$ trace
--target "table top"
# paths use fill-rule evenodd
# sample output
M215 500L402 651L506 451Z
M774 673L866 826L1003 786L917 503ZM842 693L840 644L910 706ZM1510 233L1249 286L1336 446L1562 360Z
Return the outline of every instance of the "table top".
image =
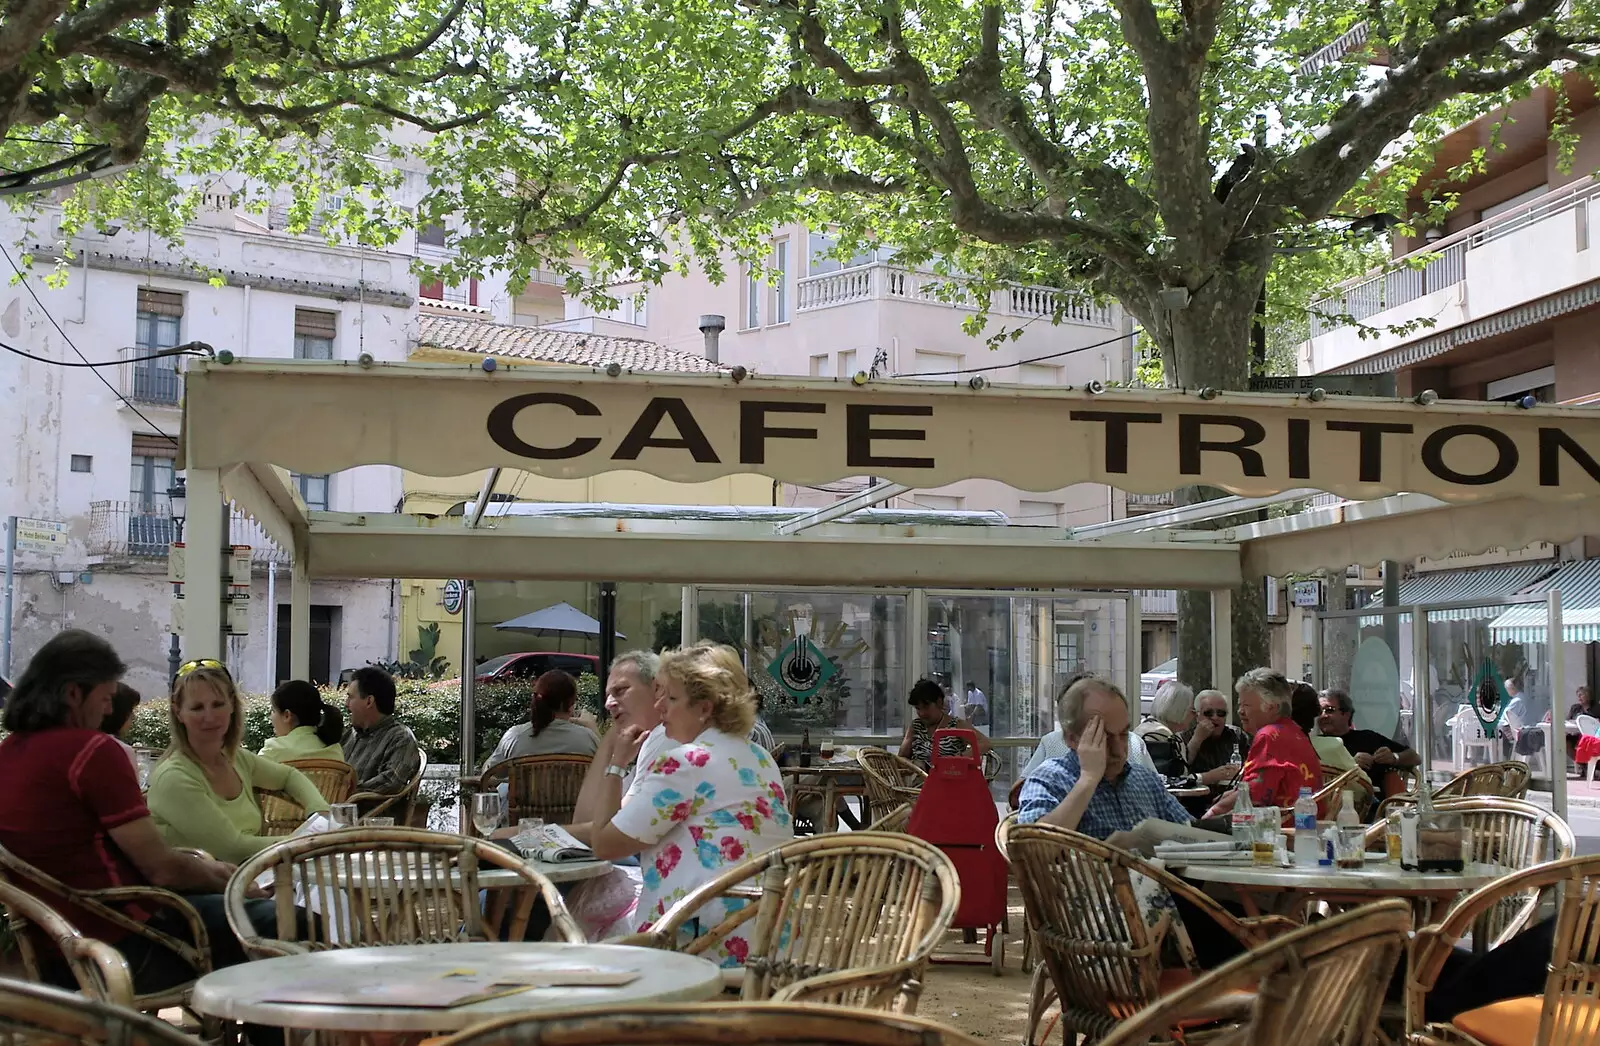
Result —
M860 764L852 760L837 760L827 763L814 762L811 766L804 767L796 765L781 767L781 773L786 776L812 775L821 776L839 776L860 777L863 772Z
M1208 796L1212 793L1208 787L1202 786L1192 787L1167 787L1169 794L1177 798L1196 798Z
M1180 874L1187 879L1269 889L1315 893L1380 892L1398 895L1419 895L1452 894L1478 888L1506 874L1507 870L1494 865L1472 863L1461 873L1448 873L1409 871L1381 859L1375 860L1370 857L1366 867L1360 870L1349 869L1260 866L1248 864L1215 864L1197 863L1179 866L1175 861L1167 861L1170 867L1181 868Z
M278 1027L332 1031L419 1033L455 1031L496 1018L571 1007L698 1001L712 998L723 990L719 968L705 958L674 952L619 945L491 942L372 947L333 950L254 961L209 973L195 984L191 1001L195 1010L211 1016ZM291 987L314 983L322 987L357 987L387 980L436 978L461 969L485 970L504 976L576 965L635 971L640 977L625 986L571 986L536 988L454 1008L406 1008L347 1006L265 1001Z

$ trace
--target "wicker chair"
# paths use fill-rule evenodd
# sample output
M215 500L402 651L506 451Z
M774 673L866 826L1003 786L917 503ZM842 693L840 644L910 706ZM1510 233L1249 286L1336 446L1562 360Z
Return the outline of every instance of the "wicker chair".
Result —
M344 761L325 759L287 760L284 765L294 768L306 776L330 804L346 802L353 790L355 783L355 770ZM307 814L304 808L283 792L257 789L256 794L262 817L262 836L288 836L305 821Z
M1530 783L1530 772L1525 762L1507 761L1469 768L1434 790L1432 796L1434 800L1480 795L1519 799L1525 798ZM1391 796L1382 803L1378 812L1378 819L1382 819L1395 809L1414 804L1417 798L1416 791Z
M537 817L549 823L571 824L582 782L591 762L588 757L569 755L538 755L513 758L493 765L479 777L462 777L464 809L471 810L472 795L497 789L502 780L508 784L507 824L514 825L522 818Z
M510 851L483 840L406 828L354 828L299 837L278 843L243 862L228 883L225 898L228 920L249 956L260 958L348 947L481 941L523 938L536 896L545 899L554 926L568 943L585 942L552 882ZM245 891L259 876L273 871L273 895L277 908L277 938L261 938L245 912ZM479 906L479 866L511 869L523 880L523 887L490 890L487 911ZM296 919L296 901L320 909L316 918Z
M1278 932L1298 925L1278 915L1240 920L1195 887L1136 856L1075 832L1038 823L1011 827L1006 850L1019 881L1030 927L1060 1004L1064 1036L1082 1034L1095 1041L1121 1022L1192 978L1188 969L1163 970L1160 957L1161 942L1170 924L1165 918L1154 927L1146 924L1129 876L1136 871L1205 912L1245 947L1256 947ZM1049 999L1043 990L1032 999L1026 1040L1030 1045ZM1219 1008L1216 1018L1229 1015Z
M426 751L418 747L419 765L414 776L403 790L389 794L370 792L359 792L349 795L344 801L357 804L363 817L374 816L394 816L397 825L410 825L413 819L421 782L427 770L428 760Z
M913 804L904 802L880 817L867 827L866 831L904 833L908 826Z
M1043 1013L1057 998L1047 970L1038 958L1037 946L1030 923L1024 918L1022 930L1022 949L1021 968L1031 976L1029 1013ZM1017 814L1014 809L999 821L995 833L996 848L1007 862L1010 879L1016 880L1016 870L1011 867L1011 859L1009 851L1011 833L1017 825ZM1034 1027L1030 1026L1027 1043L1031 1046Z
M869 804L874 811L890 811L902 804L915 802L928 775L920 766L885 749L876 747L862 747L857 754L857 760L863 771L863 778Z
M1416 932L1406 987L1407 1026L1410 1046L1447 1046L1512 1043L1522 1046L1572 1046L1594 1042L1600 1006L1600 855L1556 861L1516 872L1480 888L1456 904L1441 922ZM1506 1000L1458 1015L1449 1025L1427 1023L1424 1005L1455 945L1485 917L1509 900L1559 890L1553 950L1543 996Z
M1255 1003L1224 1039L1231 1046L1365 1046L1372 1041L1385 990L1391 975L1404 952L1411 925L1410 907L1404 900L1388 898L1281 936L1228 962L1127 1019L1099 1042L1103 1046L1142 1046L1149 1041L1168 1039L1172 1029L1209 1021L1212 1014L1243 992L1251 992Z
M679 901L648 932L617 941L702 955L742 926L750 948L742 970L742 998L748 1002L815 1002L914 1013L929 957L955 915L961 887L954 866L939 849L907 835L865 831L801 838L726 870ZM731 895L752 880L760 881L760 901L743 904L721 922L683 944L679 931L710 901Z
M121 954L105 942L83 936L64 918L38 898L8 883L0 883L0 902L24 969L31 981L43 980L42 974L57 961L63 961L81 991L86 997L136 1008L130 969Z
M192 1038L165 1021L108 1002L37 984L0 978L0 1041L9 1046L22 1043L83 1046L200 1046L200 1040Z
M177 893L151 886L127 886L85 891L70 887L0 847L0 882L34 896L56 911L76 909L176 953L194 972L194 980L212 971L208 934L196 910ZM133 1006L149 1012L186 1005L193 979L160 992L133 996ZM187 930L188 940L181 939L150 923L150 914L168 912ZM146 913L142 919L126 912L119 906L131 906ZM40 976L37 967L27 967L30 978ZM24 964L38 959L22 952Z
M1470 846L1469 861L1494 865L1510 872L1572 857L1575 852L1575 837L1569 825L1556 814L1523 800L1482 795L1439 801L1437 809L1460 813ZM1505 894L1495 908L1484 913L1475 932L1493 948L1527 927L1538 910L1540 895L1531 890L1518 897ZM1369 849L1383 849L1386 826L1380 821L1367 829L1366 842Z
M482 1024L440 1042L440 1046L521 1046L535 1042L545 1046L765 1046L977 1046L982 1042L940 1024L912 1016L830 1006L784 1004L696 1003L632 1007L619 1011L572 1010L513 1017Z
M1354 792L1355 807L1358 815L1364 817L1371 810L1374 793L1373 787L1367 776L1356 766L1346 770L1327 782L1313 796L1319 812L1324 813L1330 819L1338 813L1338 804L1342 803L1341 793L1345 791ZM1293 815L1291 810L1285 817L1285 827L1293 824Z

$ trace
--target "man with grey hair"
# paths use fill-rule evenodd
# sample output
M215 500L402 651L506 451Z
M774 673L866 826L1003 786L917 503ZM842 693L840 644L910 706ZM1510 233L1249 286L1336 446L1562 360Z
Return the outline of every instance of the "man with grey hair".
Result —
M1042 736L1031 757L1019 774L1020 778L1026 779L1048 760L1060 758L1070 751L1063 733L1064 714L1063 702L1072 685L1081 679L1096 678L1086 672L1072 677L1062 689L1056 701L1056 726ZM1153 771L1157 769L1145 744L1136 733L1130 733L1128 740L1128 760L1146 767Z
M1322 785L1321 762L1309 738L1292 717L1292 701L1294 686L1283 673L1265 667L1248 670L1236 683L1241 723L1252 739L1241 775L1241 787L1248 787L1252 804L1292 809L1302 787L1318 791ZM1236 790L1223 795L1206 815L1210 817L1230 812L1237 798Z
M594 820L596 810L602 805L614 811L632 797L634 782L643 779L637 768L648 766L667 742L656 705L655 678L660 666L659 655L647 650L636 650L619 654L611 665L606 684L605 708L612 719L612 726L601 738L581 786L573 817L574 824Z
M1025 781L1019 799L1018 823L1042 823L1072 830L1119 845L1117 837L1149 817L1188 825L1192 818L1167 791L1163 779L1149 768L1129 761L1129 713L1126 699L1114 683L1089 676L1071 683L1058 700L1058 713L1068 752L1044 763Z

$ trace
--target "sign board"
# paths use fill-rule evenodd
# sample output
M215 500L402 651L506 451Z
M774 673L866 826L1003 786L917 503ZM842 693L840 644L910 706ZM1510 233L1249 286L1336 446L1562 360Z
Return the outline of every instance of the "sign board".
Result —
M170 633L181 635L185 632L185 603L180 593L172 600Z
M1051 491L1078 483L1101 483L1134 493L1154 493L1202 483L1248 497L1310 487L1360 501L1408 491L1462 504L1518 497L1558 503L1600 497L1600 412L1587 408L1442 401L1427 406L1407 400L1330 396L1319 401L1273 394L1172 389L1084 390L1011 385L973 389L964 381L888 380L860 386L828 380L756 375L624 374L614 379L586 368L543 367L490 376L475 368L395 364L360 370L243 362L224 367L201 360L187 371L185 428L190 468L224 468L265 461L299 473L333 473L358 464L389 464L427 475L455 475L488 467L512 467L563 480L634 470L674 482L704 482L749 472L787 483L818 484L863 474L925 490L979 476L1030 491ZM306 424L306 404L340 404L317 412L316 424ZM423 416L451 418L449 426L417 424ZM1018 447L1051 447L1051 454L1018 454Z
M454 615L460 613L463 607L465 587L463 582L458 579L452 579L445 582L442 592L441 605L447 614Z
M16 550L45 555L56 555L66 551L68 540L68 524L64 522L17 517L16 522Z
M1558 546L1549 542L1537 542L1521 549L1508 549L1496 546L1476 554L1458 553L1439 559L1420 557L1416 560L1414 570L1419 573L1462 568L1554 559L1558 552Z
M250 631L250 589L246 586L229 586L226 609L226 630L229 635L248 635Z
M181 542L174 542L169 546L168 569L167 580L174 584L181 584L185 581L186 559L186 545Z
M1326 395L1384 397L1395 396L1395 382L1392 374L1363 374L1341 375L1328 374L1301 376L1256 376L1249 379L1249 392L1268 392L1306 396L1319 387Z
M1321 608L1323 601L1323 583L1319 580L1314 580L1295 581L1292 586L1291 595L1292 605L1301 608Z
M831 661L809 637L801 635L788 644L768 666L768 674L799 703L805 703L819 692L837 670Z
M252 550L251 546L235 545L231 547L228 565L228 574L230 586L245 586L247 593L251 580L251 568Z

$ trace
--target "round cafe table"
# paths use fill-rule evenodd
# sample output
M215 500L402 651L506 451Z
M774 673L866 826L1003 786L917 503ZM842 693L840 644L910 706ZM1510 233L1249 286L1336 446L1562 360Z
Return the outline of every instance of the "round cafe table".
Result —
M1401 897L1409 899L1418 918L1425 918L1435 901L1450 901L1463 892L1474 890L1508 873L1497 865L1470 863L1459 873L1409 871L1387 861L1386 855L1369 854L1363 869L1288 867L1198 862L1182 865L1170 860L1166 864L1182 877L1200 882L1232 885L1248 915L1256 916L1262 913L1257 897L1291 895L1343 903L1361 903L1383 897Z
M383 1034L410 1038L460 1030L495 1018L586 1006L624 1006L645 1003L691 1002L714 998L723 990L719 967L706 959L681 953L621 945L488 942L351 948L264 959L218 970L202 977L193 987L192 1006L199 1013L218 1018L285 1028L341 1033L341 1037ZM450 1007L333 1005L276 1000L310 984L322 990L347 988L353 999L362 987L378 983L425 982L467 969L506 977L576 967L637 972L637 978L627 985L537 987L465 1005Z
M815 830L819 834L836 830L838 820L842 820L852 829L859 830L872 822L861 765L852 758L838 756L827 762L814 760L810 766L789 765L779 768L793 813L802 797L820 797L822 802L819 820ZM847 804L839 802L846 797L857 797L861 803L862 814L859 819L852 815ZM836 811L836 817L828 817L828 810Z

